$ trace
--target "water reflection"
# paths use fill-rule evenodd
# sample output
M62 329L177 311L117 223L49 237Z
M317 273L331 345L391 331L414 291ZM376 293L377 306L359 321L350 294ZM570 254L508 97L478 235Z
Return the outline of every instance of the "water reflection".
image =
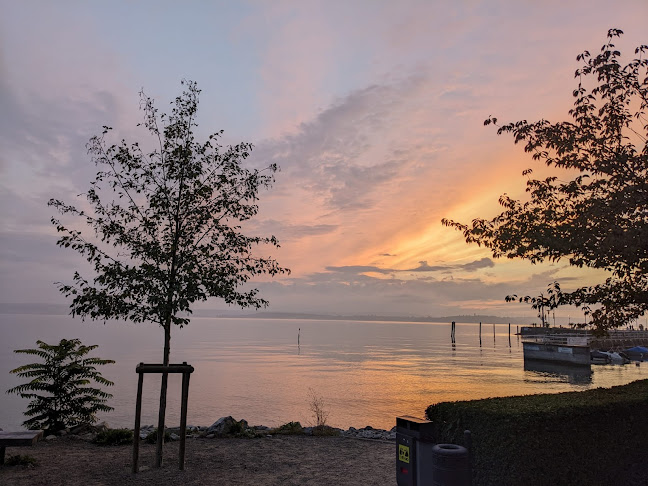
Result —
M554 363L540 360L524 359L524 371L530 373L525 373L525 381L540 382L562 382L577 385L588 385L592 383L592 371L590 366L583 366Z
M644 378L646 363L636 366L595 368L589 377L579 370L525 368L519 338L507 346L508 326L496 326L492 347L488 328L484 328L483 344L479 324L456 323L456 340L448 347L450 323L416 323L261 319L222 319L194 318L189 326L172 334L171 361L194 365L189 403L189 422L207 426L222 416L233 415L256 424L274 426L291 421L309 422L307 390L311 387L326 400L332 425L342 427L370 425L390 429L397 415L423 416L426 406L436 402L538 393L567 391L591 387L617 385ZM48 342L76 336L85 343L99 345L97 355L118 362L106 368L104 376L115 382L111 404L116 410L104 418L113 426L131 426L137 387L136 365L140 362L157 362L161 358L162 334L157 326L83 323L64 316L49 316L45 319L31 316L4 316L0 321L0 369L8 370L27 362L11 350L33 346L36 337ZM15 429L23 419L24 405L19 397L4 396L0 427ZM147 382L144 391L143 424L156 423L159 385ZM170 378L169 405L169 423L178 423L180 382ZM13 374L0 373L0 391L20 384Z

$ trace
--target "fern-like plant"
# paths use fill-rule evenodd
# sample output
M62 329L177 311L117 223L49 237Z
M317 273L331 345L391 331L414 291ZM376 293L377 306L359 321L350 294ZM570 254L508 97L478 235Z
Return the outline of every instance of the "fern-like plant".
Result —
M28 418L22 425L30 429L44 429L50 432L55 432L76 425L96 423L96 412L107 412L114 409L105 403L112 395L101 390L97 385L112 386L114 383L104 378L95 367L115 362L114 361L92 357L85 357L96 345L84 346L79 339L62 339L58 345L51 345L39 340L37 349L18 349L13 352L33 355L41 358L42 362L24 365L10 371L22 378L28 378L32 381L10 388L6 393L14 393L31 400L25 413Z

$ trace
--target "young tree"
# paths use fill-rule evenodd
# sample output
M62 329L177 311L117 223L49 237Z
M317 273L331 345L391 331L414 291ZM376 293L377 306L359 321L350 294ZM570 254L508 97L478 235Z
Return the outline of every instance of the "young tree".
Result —
M613 44L614 38L622 35L622 30L612 29L608 32L608 41L594 58L586 51L576 57L584 64L575 73L579 85L573 92L575 99L574 106L569 112L573 120L554 123L543 120L532 123L521 121L498 126L497 134L508 133L513 135L515 143L525 143L525 152L532 153L533 159L560 170L558 175L527 181L528 201L522 202L503 195L499 200L505 211L492 219L476 219L469 225L445 219L441 223L461 230L467 242L489 247L495 257L522 258L535 262L566 260L573 266L603 269L611 274L603 281L567 292L556 282L549 286L554 295L552 306L570 304L583 307L599 331L623 325L635 319L648 310L648 124L646 116L648 104L648 46L642 45L635 50L637 58L624 65L620 64L621 54ZM490 117L484 123L497 125L497 119ZM594 86L590 89L585 85L591 78ZM522 175L532 174L529 168Z
M56 432L70 426L96 423L96 412L107 412L114 409L104 403L113 396L90 384L94 381L99 385L112 386L113 382L103 378L100 372L96 370L97 366L115 362L94 357L84 358L97 345L85 346L77 339L68 340L62 339L58 345L50 345L42 341L37 341L38 349L18 349L13 352L38 356L43 362L24 365L10 371L22 378L30 378L30 381L7 390L7 393L14 393L31 400L25 415L31 417L22 424L29 429L44 429L50 432Z
M86 195L89 211L55 200L48 202L62 214L76 215L94 230L89 236L52 218L52 222L63 235L57 242L60 247L71 247L85 257L94 267L95 277L90 281L75 272L72 284L58 284L64 296L72 297L71 314L94 319L122 319L137 322L156 321L164 331L163 365L169 365L171 327L188 325L193 302L219 297L229 304L259 308L267 305L267 301L257 296L257 289L244 290L240 287L256 275L289 272L273 259L253 252L260 243L279 247L276 237L245 236L241 231L240 223L256 215L259 189L269 187L274 180L275 164L261 170L245 169L242 164L249 155L253 145L246 143L224 147L217 142L223 131L212 135L202 144L194 139L199 92L195 82L183 80L184 90L175 100L171 114L159 114L152 99L140 93L145 126L151 135L156 148L147 152L136 142L107 145L105 138L111 129L105 126L102 135L93 137L87 147L99 170ZM162 374L158 430L164 430L168 374ZM159 434L156 464L161 466L163 434Z

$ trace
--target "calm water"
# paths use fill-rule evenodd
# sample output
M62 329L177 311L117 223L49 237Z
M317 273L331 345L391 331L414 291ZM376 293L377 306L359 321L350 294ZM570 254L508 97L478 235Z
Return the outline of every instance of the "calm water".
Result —
M187 328L172 330L171 362L186 361L195 367L190 386L189 424L209 425L221 416L230 415L254 424L273 426L294 420L312 422L308 396L309 387L324 399L331 425L342 427L370 425L388 429L394 425L396 416L406 414L423 417L426 406L436 402L512 395L567 391L622 384L648 377L647 364L593 366L591 373L555 367L532 366L525 371L521 344L513 334L509 348L508 325L496 325L494 338L492 325L483 325L481 348L477 324L457 324L456 345L450 343L450 324L427 323L194 318ZM116 410L101 417L114 427L132 427L137 383L136 364L161 362L163 334L159 327L149 324L83 322L64 316L0 315L0 390L5 390L22 382L8 371L33 360L31 356L13 354L13 349L34 347L37 339L53 344L64 338L79 338L86 344L98 344L93 355L116 360L116 364L104 366L103 375L116 383L109 391L115 396L110 403ZM22 414L27 402L14 395L0 394L0 429L16 429L24 419ZM142 424L156 424L159 377L145 374ZM180 376L170 374L168 425L179 424ZM301 346L296 346L299 327L301 331Z

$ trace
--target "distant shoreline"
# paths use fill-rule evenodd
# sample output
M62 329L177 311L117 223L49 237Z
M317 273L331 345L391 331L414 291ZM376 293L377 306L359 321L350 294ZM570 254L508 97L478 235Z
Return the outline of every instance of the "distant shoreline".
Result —
M484 315L460 315L436 317L430 316L401 316L365 315L339 315L279 312L267 312L247 313L243 310L239 311L227 311L211 309L196 309L191 316L195 317L263 319L330 320L360 321L409 322L434 323L449 323L453 321L463 323L506 324L530 324L537 320L531 317L504 317ZM65 304L21 303L0 303L0 314L39 315L58 315L62 316L69 315L69 307Z

